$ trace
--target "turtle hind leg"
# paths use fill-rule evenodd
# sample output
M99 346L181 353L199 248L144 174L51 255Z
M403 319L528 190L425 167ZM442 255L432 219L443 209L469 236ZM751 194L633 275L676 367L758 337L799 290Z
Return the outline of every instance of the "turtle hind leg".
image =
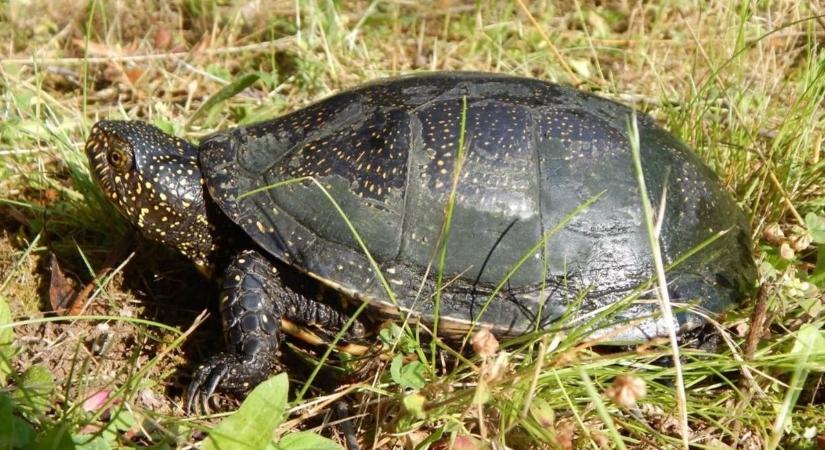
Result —
M197 396L204 402L217 390L233 392L247 391L267 378L276 367L276 355L282 336L282 318L292 322L326 328L339 329L349 320L347 316L326 305L307 298L291 290L283 283L281 274L276 266L264 256L254 250L245 250L238 253L226 269L223 286L220 293L220 310L227 349L222 353L215 354L198 366L188 387L186 407L190 411ZM363 326L356 323L349 334L356 335L363 333Z

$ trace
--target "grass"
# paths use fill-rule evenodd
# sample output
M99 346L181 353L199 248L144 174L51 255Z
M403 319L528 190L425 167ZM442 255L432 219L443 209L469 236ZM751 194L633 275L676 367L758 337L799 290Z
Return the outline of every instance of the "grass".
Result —
M824 133L825 55L822 51L825 8L797 1L640 4L629 2L547 2L439 1L424 5L407 2L258 1L91 1L78 8L74 2L10 0L0 12L0 223L0 320L4 301L11 311L14 346L0 344L0 416L11 417L42 446L99 435L97 445L185 447L199 440L215 419L186 417L180 406L182 379L208 350L218 324L214 319L186 334L163 327L190 330L209 295L190 288L201 280L185 261L140 240L129 264L104 276L99 270L128 230L90 182L82 149L87 130L99 118L145 119L195 141L214 130L270 118L370 79L417 70L491 70L578 85L646 111L698 151L735 195L751 220L763 287L765 332L751 353L746 343L753 303L724 317L726 344L718 355L681 348L689 440L697 448L814 448L825 439L823 312L825 208L822 147ZM451 359L445 347L414 361L426 329L386 329L380 338L393 345L395 370L383 365L350 389L359 440L365 447L478 448L484 440L515 448L682 447L673 367L654 364L672 350L658 342L634 351L596 352L575 334L526 337L506 342L493 356ZM95 319L56 321L41 313L49 309L49 254L55 253L72 280L98 283L86 313ZM309 428L340 441L338 428L325 426L323 403L330 396L308 386L290 409L302 413L279 425L279 435ZM634 406L620 406L607 394L624 374L644 382L648 394ZM110 393L110 409L84 408L84 401L102 391ZM301 389L300 372L290 371L294 388ZM0 425L0 445L10 436Z

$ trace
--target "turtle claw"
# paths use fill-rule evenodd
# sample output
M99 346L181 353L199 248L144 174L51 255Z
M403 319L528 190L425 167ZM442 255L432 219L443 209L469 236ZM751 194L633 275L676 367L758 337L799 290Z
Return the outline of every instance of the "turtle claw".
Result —
M214 356L199 366L193 375L187 390L186 411L190 413L199 402L203 410L207 410L207 402L216 390L232 392L243 392L260 383L269 373L270 367L259 358L245 358L241 355L227 353L223 353Z
M188 415L193 410L193 406L197 408L195 398L197 397L203 411L207 411L207 402L228 371L228 366L219 360L224 358L216 357L207 363L200 365L197 370L193 375L187 390L187 398L185 408Z
M194 399L198 397L198 402L204 411L207 409L207 402L219 387L223 391L244 391L249 386L248 377L242 360L237 355L224 353L214 356L199 366L193 375L186 396L186 409L187 413L197 406Z

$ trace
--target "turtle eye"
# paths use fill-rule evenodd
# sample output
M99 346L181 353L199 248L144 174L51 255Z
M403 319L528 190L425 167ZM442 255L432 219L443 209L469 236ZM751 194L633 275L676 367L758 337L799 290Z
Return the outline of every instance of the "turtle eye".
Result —
M132 161L133 163L131 152L124 148L123 142L117 141L111 142L109 151L107 153L107 160L111 166L119 172L125 172L132 168Z

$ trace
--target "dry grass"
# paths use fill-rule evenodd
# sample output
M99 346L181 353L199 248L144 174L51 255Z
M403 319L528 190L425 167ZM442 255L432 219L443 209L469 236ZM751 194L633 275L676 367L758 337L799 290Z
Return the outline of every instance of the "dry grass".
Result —
M825 215L822 150L825 88L825 7L798 1L649 4L626 1L523 2L467 1L404 2L250 1L10 1L0 8L0 250L0 302L5 297L16 320L43 318L48 307L48 253L55 253L72 277L84 284L93 278L126 229L90 182L81 149L87 129L100 118L145 119L194 141L211 131L273 117L369 79L419 70L484 70L531 76L580 86L645 110L694 147L717 172L751 217L767 298L767 333L750 361L737 360L749 321L750 307L727 317L735 351L702 359L689 356L685 368L692 442L710 448L813 447L810 435L825 437L825 410L820 384L825 361L822 351L801 362L794 350L800 329L823 324L820 269L825 265L817 244L803 245L812 232L806 214ZM519 344L505 363L504 375L487 381L492 399L480 407L471 401L480 383L474 365L442 370L421 392L429 404L425 418L416 418L403 406L404 390L377 371L375 381L358 386L359 436L366 447L400 448L430 436L442 446L473 436L518 448L615 445L587 390L602 393L615 376L632 373L648 382L648 399L637 412L609 405L628 448L679 446L669 369L648 364L667 349L657 347L635 354L600 355L562 341L537 358L538 341ZM109 320L76 320L60 323L37 322L14 328L20 350L11 363L19 374L35 364L46 367L59 382L44 408L22 414L44 433L64 419L74 435L110 422L73 409L92 391L130 386L118 399L145 427L120 430L116 441L131 447L156 442L182 447L198 438L180 409L180 376L209 349L218 323L208 321L184 348L168 347L178 333L123 318L138 317L188 328L210 295L189 288L201 282L186 262L141 240L132 261L105 284L87 312L114 316ZM258 71L262 80L192 123L188 122L200 105L232 80ZM777 407L795 387L803 393L790 406L791 423L776 427ZM141 380L132 379L161 350L173 350ZM303 417L287 425L302 428L321 425L319 417ZM801 366L812 373L798 385L792 383ZM94 346L105 338L114 340L104 353ZM583 384L578 372L583 369L593 381ZM25 383L14 377L6 392Z

